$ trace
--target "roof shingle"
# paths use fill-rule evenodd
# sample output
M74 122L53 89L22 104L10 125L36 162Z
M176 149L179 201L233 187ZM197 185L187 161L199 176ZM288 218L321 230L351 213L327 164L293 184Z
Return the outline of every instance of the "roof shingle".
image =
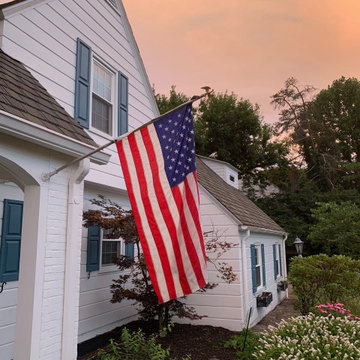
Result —
M4 111L54 131L71 138L92 146L97 147L97 145L89 135L84 130L46 90L33 76L25 67L23 64L7 55L0 48L0 110Z
M197 175L199 183L218 201L239 220L242 225L267 229L276 231L285 232L282 228L258 207L239 190L228 184L202 161L198 156L197 159L196 165L197 169Z

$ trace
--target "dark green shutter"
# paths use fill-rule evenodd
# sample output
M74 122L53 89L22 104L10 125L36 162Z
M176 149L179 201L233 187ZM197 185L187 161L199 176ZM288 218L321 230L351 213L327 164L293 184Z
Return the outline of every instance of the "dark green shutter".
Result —
M251 257L251 262L252 280L252 289L253 293L255 293L257 289L256 272L255 248L255 245L253 244L250 245Z
M129 257L134 258L134 244L125 244L125 256Z
M4 199L4 204L1 239L0 256L0 281L5 282L18 280L19 276L20 253L22 224L23 206L23 202L20 201Z
M276 244L273 244L273 254L274 270L274 279L276 280L278 275L278 271L276 261Z
M265 261L265 257L264 244L261 244L262 261L262 265L263 281L263 285L266 286L266 276Z
M88 228L87 252L87 272L95 271L99 270L100 262L100 250L101 234L100 227L98 226L92 226Z
M120 72L118 72L118 134L119 136L127 132L128 132L128 78Z
M280 274L282 277L282 261L281 250L281 246L280 244L278 245L279 249L279 256L280 270Z
M76 60L75 89L75 93L74 116L75 120L82 126L89 129L90 109L90 90L91 68L91 48L81 40L78 37L77 41Z

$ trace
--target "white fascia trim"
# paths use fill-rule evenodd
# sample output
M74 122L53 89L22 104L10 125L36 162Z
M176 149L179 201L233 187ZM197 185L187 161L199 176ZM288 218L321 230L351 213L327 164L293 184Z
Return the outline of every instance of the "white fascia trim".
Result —
M10 135L30 142L42 146L74 157L78 157L94 150L94 147L56 132L21 118L6 112L0 110L0 132L6 133ZM99 151L89 157L92 162L101 165L107 164L111 156L103 151Z
M246 229L239 227L239 232L243 232L243 231L248 229L252 232L257 233L262 233L276 235L282 236L286 236L287 234L286 232L263 228L251 226L247 226Z

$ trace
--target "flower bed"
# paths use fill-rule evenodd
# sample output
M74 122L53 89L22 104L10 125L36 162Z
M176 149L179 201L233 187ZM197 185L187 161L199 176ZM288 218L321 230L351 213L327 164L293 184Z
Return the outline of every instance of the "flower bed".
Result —
M298 359L311 360L334 359L341 359L356 360L360 359L360 320L347 316L341 317L328 314L325 316L321 316L310 313L309 315L292 318L287 322L283 321L276 327L269 327L270 332L265 334L260 340L253 354L255 359L263 360L276 359Z

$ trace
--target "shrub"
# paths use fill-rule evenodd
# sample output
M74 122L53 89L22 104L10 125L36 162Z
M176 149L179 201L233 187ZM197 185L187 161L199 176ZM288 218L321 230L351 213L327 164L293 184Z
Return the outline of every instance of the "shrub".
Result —
M360 290L360 260L356 260L342 255L337 255L330 257L324 254L320 254L302 258L295 257L291 260L288 278L292 284L294 293L298 296L298 300L295 304L304 316L317 304L330 302L333 303L342 301L347 305L355 299L359 298Z
M228 340L223 343L224 348L231 348L236 350L237 360L249 360L254 359L253 354L256 345L257 345L260 335L256 333L250 329L248 329L248 333L246 339L245 347L243 351L246 329L243 329L239 334L231 336L232 337Z
M171 360L170 355L170 349L163 349L161 344L157 344L157 335L152 335L147 338L140 328L137 332L131 332L124 328L122 332L120 344L110 339L110 346L106 349L101 349L97 354L96 360ZM182 360L189 360L192 359L188 356Z
M292 318L287 322L283 320L276 328L270 327L271 332L266 334L260 339L258 344L255 349L254 354L255 359L261 360L270 359L296 359L311 360L334 359L352 359L356 360L360 359L360 321L352 319L348 317L336 317L332 315L320 316L310 313L309 315Z
M337 316L343 317L347 316L351 319L355 319L360 320L360 316L356 316L358 315L352 313L349 309L345 308L343 303L339 303L331 304L333 303L329 303L325 304L322 304L316 305L316 310L322 314L331 314L336 317Z

